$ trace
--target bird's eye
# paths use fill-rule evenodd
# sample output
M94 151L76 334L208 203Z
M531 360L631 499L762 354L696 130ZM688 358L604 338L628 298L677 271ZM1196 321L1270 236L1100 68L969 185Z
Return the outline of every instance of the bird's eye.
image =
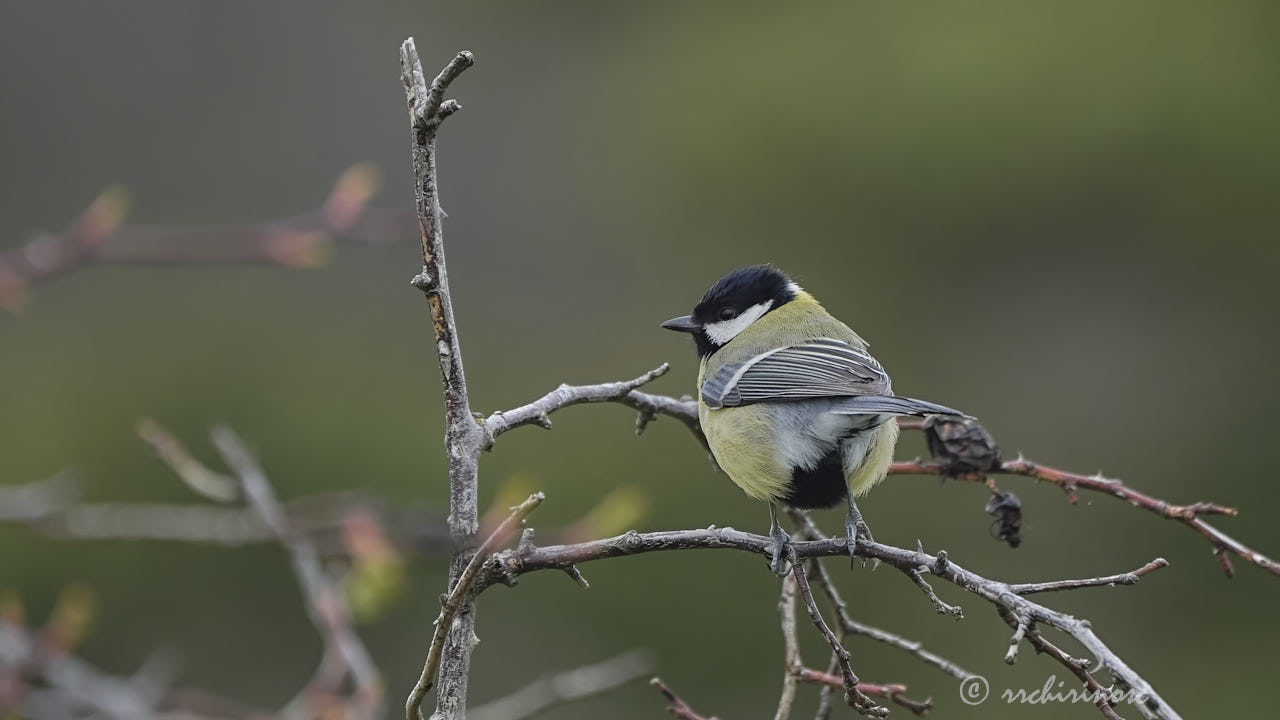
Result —
M719 314L719 319L723 321L731 320L738 316L738 311L731 307L724 307Z

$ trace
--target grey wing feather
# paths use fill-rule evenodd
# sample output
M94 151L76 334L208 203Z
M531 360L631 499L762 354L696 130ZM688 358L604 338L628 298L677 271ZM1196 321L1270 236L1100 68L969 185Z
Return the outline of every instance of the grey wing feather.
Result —
M948 407L925 401L895 396L855 396L838 401L829 411L836 414L875 414L920 416L937 414L968 417L965 414Z
M771 401L799 400L809 398L873 395L882 396L890 393L890 380L882 366L866 352L841 341L822 339L807 343L781 348L740 363L725 365L713 376L705 380L700 393L709 408L731 407Z
M788 347L762 354L744 362L725 365L704 382L700 393L708 408L733 407L757 403L822 398L840 398L828 411L837 414L929 415L934 414L964 416L960 412L942 405L892 395L890 379L880 364L864 350L834 339L821 339Z

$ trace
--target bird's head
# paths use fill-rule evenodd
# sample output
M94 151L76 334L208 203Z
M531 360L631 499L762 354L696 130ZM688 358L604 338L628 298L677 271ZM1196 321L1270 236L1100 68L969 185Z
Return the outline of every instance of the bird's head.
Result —
M795 299L800 289L786 274L769 265L756 265L732 271L712 285L690 315L673 318L660 326L674 331L690 333L693 337L700 356L707 356L726 344L767 313Z

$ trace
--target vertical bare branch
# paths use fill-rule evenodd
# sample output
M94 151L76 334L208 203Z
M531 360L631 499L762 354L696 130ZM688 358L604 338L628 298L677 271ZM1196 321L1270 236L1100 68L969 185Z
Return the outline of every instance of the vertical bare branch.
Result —
M423 268L412 281L427 297L442 380L446 425L445 439L450 481L450 530L455 546L450 567L450 585L456 582L466 568L478 525L478 453L484 437L480 426L472 416L449 289L443 239L443 213L439 202L435 141L441 122L460 107L456 101L443 101L448 85L474 62L470 52L460 51L428 88L413 38L409 38L401 46L401 75L410 117L416 207L421 232ZM469 599L459 607L442 652L437 707L434 717L450 720L465 717L465 702L471 653L475 644L473 603ZM419 712L412 696L406 704L406 718L416 720Z

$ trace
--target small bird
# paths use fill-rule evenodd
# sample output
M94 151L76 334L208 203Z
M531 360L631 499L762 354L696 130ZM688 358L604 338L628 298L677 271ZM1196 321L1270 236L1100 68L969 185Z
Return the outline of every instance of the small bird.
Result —
M803 509L832 507L847 498L846 532L852 559L858 539L872 540L855 500L885 478L899 433L896 416L965 415L942 405L893 395L889 375L868 352L868 344L781 271L767 264L734 270L711 286L690 315L670 319L660 327L692 335L700 361L698 377L700 423L717 463L748 496L770 503L771 569L780 576L786 573L782 554L790 539L777 520L777 503Z

